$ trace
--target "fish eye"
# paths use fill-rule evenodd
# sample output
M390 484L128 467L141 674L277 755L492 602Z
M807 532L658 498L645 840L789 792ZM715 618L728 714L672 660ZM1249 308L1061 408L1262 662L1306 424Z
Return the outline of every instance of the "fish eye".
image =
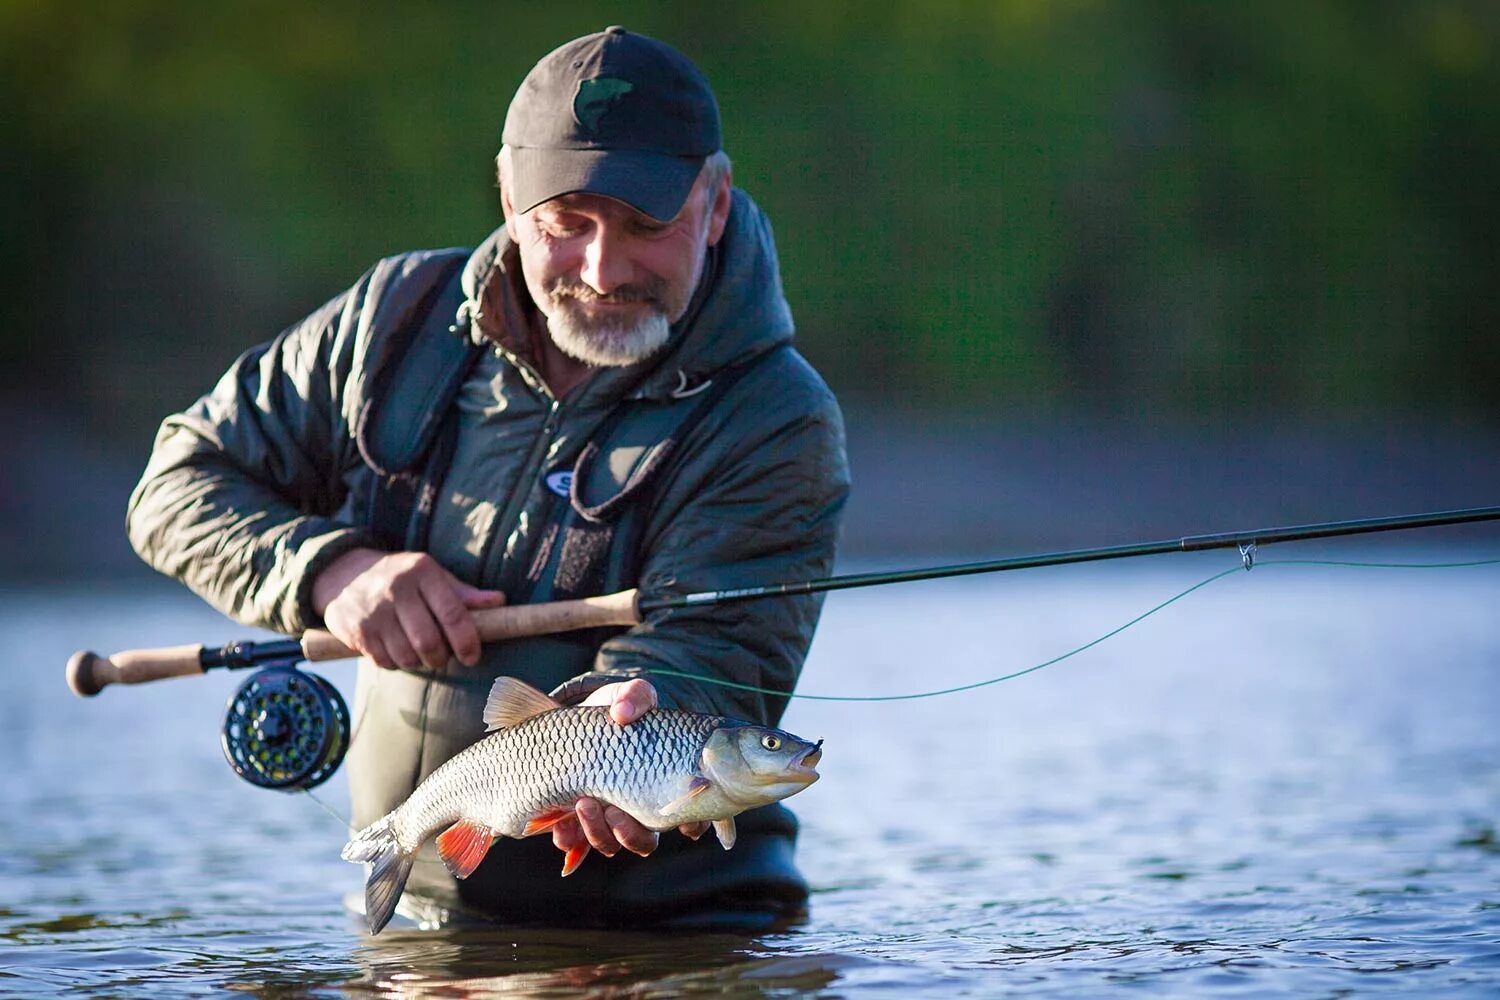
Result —
M776 751L781 748L782 742L780 738L774 735L769 734L762 737L761 744L764 748L770 751Z

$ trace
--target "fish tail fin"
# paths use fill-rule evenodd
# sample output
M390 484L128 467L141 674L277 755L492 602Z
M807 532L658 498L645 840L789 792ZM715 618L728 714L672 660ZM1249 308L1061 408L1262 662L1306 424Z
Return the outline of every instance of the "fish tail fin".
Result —
M403 850L394 830L393 815L388 815L355 835L343 848L342 857L349 862L370 864L365 896L367 925L371 934L378 934L391 919L412 869L415 853Z

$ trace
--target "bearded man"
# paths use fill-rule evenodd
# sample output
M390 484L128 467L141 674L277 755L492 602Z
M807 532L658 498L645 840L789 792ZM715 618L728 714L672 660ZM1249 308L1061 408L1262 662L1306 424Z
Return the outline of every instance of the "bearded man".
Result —
M829 575L848 482L841 418L829 389L790 345L793 332L768 221L732 180L713 93L695 66L664 43L614 27L567 43L541 60L523 81L507 113L498 165L504 225L476 249L412 252L380 261L350 289L235 363L211 393L164 423L127 515L130 537L141 556L238 620L292 634L323 625L361 654L349 761L353 828L361 828L402 802L428 773L483 734L482 711L492 681L509 674L568 699L607 705L621 726L660 704L775 725L797 680L821 607L817 596L655 612L641 626L480 644L473 609L618 591L713 591ZM724 853L696 825L659 836L617 809L587 798L545 839L500 840L469 879L453 880L440 863L418 864L402 901L405 915L430 924L468 917L556 925L771 926L803 911L808 890L793 861L796 821L780 804L741 815L736 847ZM559 880L557 853L585 844L603 856ZM780 693L761 694L707 683L717 678ZM644 680L655 667L690 676Z

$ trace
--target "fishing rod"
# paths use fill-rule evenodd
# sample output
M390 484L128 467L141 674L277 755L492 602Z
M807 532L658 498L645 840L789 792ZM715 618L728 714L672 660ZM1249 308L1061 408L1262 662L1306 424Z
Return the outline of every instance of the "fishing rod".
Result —
M634 589L584 599L474 610L474 620L481 640L486 642L599 627L631 627L660 610L724 605L759 599L1159 554L1238 548L1246 569L1252 568L1256 547L1276 543L1496 520L1500 520L1500 506L1187 536L1169 540L1084 549L920 569L840 575L822 579L683 594L646 594ZM117 652L107 657L83 649L72 655L65 669L68 685L78 696L93 696L110 684L135 684L202 673L217 668L239 669L272 664L331 661L359 655L325 630L309 630L299 638L265 641L236 641L214 649L200 644Z

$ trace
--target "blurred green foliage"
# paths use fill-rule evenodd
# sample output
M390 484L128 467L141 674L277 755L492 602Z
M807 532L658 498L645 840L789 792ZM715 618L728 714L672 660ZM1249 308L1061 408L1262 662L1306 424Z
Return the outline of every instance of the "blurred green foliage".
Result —
M194 398L241 348L265 338L353 280L376 257L404 249L478 242L498 221L491 163L510 93L533 62L557 43L616 21L672 42L702 66L719 94L737 177L774 219L801 345L844 397L912 409L1089 408L1166 420L1230 421L1274 413L1343 419L1405 411L1489 417L1500 398L1500 67L1500 5L1479 1L1206 4L938 0L887 7L828 4L508 4L222 3L164 0L79 5L9 0L0 9L0 144L5 150L0 351L6 396L99 418L129 434Z

